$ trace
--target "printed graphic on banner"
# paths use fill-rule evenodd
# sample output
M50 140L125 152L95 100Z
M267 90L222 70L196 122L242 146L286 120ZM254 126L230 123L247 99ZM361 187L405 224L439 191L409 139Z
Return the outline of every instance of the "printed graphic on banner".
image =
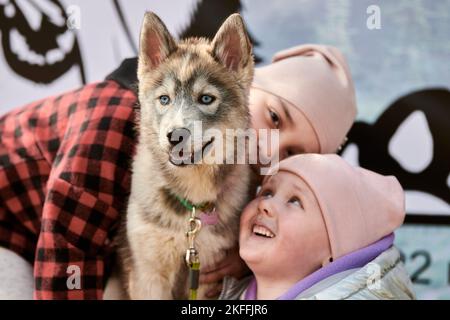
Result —
M450 226L433 226L405 225L396 231L395 245L400 249L407 270L412 280L418 299L450 299L450 252L449 248L450 230Z

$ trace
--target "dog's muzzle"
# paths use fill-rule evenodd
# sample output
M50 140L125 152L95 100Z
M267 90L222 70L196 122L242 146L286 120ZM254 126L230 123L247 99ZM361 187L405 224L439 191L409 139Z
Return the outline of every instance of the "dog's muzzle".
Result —
M193 150L189 142L191 136L191 132L186 128L178 128L171 131L167 134L167 137L171 146L169 152L169 161L174 165L179 166L183 166L191 164L195 164L199 162L212 146L214 141L214 137L213 137L205 143L203 143L202 147L197 150Z

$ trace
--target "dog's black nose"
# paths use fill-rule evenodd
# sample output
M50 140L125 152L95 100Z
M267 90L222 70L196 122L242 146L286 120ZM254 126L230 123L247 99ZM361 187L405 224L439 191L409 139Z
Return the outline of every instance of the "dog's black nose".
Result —
M186 142L189 137L190 137L191 133L188 128L177 128L167 133L167 137L170 144L175 145L183 141L185 141Z

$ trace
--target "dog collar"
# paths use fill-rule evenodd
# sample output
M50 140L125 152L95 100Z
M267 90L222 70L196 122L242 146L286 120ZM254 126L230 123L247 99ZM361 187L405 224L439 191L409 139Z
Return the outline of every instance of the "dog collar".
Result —
M191 211L195 208L196 211L200 211L200 213L199 217L203 225L214 225L219 221L217 212L214 203L210 202L205 202L198 204L194 204L188 200L184 198L179 197L178 195L174 195L181 204L189 211Z

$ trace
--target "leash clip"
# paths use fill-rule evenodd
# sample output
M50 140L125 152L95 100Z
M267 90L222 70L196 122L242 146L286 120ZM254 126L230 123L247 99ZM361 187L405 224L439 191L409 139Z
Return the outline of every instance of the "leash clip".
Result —
M192 208L191 216L188 221L188 230L186 234L188 241L188 248L186 252L185 260L188 267L192 267L193 264L199 262L199 255L197 250L195 247L195 241L196 237L200 230L202 226L202 222L199 218L195 216L195 207Z

